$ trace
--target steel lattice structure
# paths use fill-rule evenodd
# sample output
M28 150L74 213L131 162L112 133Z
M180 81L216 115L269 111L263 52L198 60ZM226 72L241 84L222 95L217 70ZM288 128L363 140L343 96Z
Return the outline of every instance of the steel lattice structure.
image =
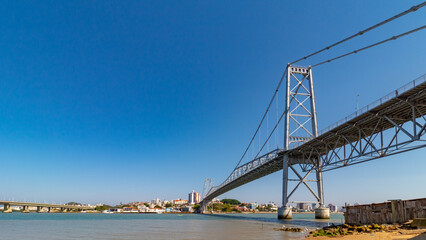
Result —
M318 130L315 97L313 83L312 68L305 68L288 65L287 69L286 94L286 102L285 111L286 113L284 125L284 150L289 150L296 144L308 142L318 136ZM291 156L289 152L283 153L283 182L282 205L287 206L289 199L301 184L303 183L317 200L320 206L324 205L323 191L322 174L320 166L322 160L316 156L312 156L308 159L313 162L311 169L307 171L304 177L292 166ZM313 169L316 173L316 179L311 181L317 182L317 193L308 185L307 178ZM298 181L298 183L289 194L288 181ZM298 179L289 179L289 168L295 173ZM306 125L310 123L311 127Z
M242 185L282 169L285 165L297 174L299 183L296 188L302 184L306 186L320 202L322 193L315 193L308 185L307 177L313 170L319 173L364 162L424 147L426 146L426 75L423 76L405 85L318 133L317 137L296 137L289 134L288 148L279 148L256 158L236 168L233 172L221 185L212 187L201 203L202 207L215 197ZM295 165L299 165L305 174L305 175L296 172ZM294 193L295 189L286 195L287 199ZM318 183L318 175L316 180L310 180ZM303 126L304 122L298 122Z

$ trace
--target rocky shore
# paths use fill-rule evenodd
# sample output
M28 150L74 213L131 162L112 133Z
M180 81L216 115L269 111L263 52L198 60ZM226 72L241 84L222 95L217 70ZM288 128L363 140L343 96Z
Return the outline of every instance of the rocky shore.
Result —
M408 223L407 224L397 225L392 225L384 224L380 225L376 224L366 225L351 225L347 224L339 225L334 225L326 227L310 232L309 236L307 236L307 239L327 239L331 237L335 238L344 239L407 239L417 237L416 239L426 239L426 229L418 229L414 226Z

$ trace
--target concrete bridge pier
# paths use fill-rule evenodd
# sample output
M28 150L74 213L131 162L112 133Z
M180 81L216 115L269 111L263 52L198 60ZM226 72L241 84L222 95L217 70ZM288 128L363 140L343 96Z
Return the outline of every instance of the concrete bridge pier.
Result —
M200 204L200 208L198 210L199 213L206 214L213 213L213 202L209 201L209 202L202 201Z
M62 208L64 207L60 208L60 211L64 213L65 213L69 210L66 208Z
M37 208L36 212L38 213L42 213L43 211L43 207L41 206L37 206Z
M49 210L47 212L51 213L49 212L51 212L51 207L46 208Z
M330 209L326 207L322 206L321 208L321 206L315 209L315 218L318 219L329 219L330 217Z
M23 213L29 213L30 211L29 210L29 206L23 206L22 214Z
M206 213L206 205L208 204L201 204L199 209L199 213L204 214Z
M4 208L3 213L11 213L12 211L11 205L9 204L4 204Z
M282 202L283 206L278 209L278 219L292 219L292 211L291 207L287 206L288 200L288 194L287 196L288 188L288 159L289 161L288 155L284 155L283 160L283 187Z
M318 219L329 219L330 217L330 212L329 208L325 207L324 200L323 185L322 176L322 172L321 170L317 168L316 172L317 184L317 191L319 199L320 206L319 207L315 209L315 218ZM320 165L320 161L318 158L318 162L317 163L319 167Z
M291 207L285 206L283 206L278 209L278 219L292 219L292 211Z

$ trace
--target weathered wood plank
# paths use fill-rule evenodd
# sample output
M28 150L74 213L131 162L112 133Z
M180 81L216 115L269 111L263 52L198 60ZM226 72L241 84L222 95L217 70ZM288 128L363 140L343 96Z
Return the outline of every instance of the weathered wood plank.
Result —
M402 223L406 222L411 219L418 218L426 218L426 197L421 199L403 200L394 200L387 202L375 204L360 205L354 206L346 206L345 218L345 222L349 224L370 224L374 223L381 224Z

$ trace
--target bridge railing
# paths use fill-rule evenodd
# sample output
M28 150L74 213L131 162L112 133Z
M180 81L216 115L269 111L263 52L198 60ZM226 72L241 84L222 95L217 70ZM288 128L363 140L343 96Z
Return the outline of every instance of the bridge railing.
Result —
M393 99L406 92L409 91L417 86L426 82L426 74L408 83L394 91L375 101L357 111L324 129L319 132L319 136L355 118L361 115L382 104L392 99Z
M234 170L226 180L221 184L217 186L211 188L207 194L206 193L206 197L210 195L212 193L233 181L261 166L277 157L280 152L284 150L281 149L276 149L272 151L259 157L254 159L251 161L246 163L235 169Z

